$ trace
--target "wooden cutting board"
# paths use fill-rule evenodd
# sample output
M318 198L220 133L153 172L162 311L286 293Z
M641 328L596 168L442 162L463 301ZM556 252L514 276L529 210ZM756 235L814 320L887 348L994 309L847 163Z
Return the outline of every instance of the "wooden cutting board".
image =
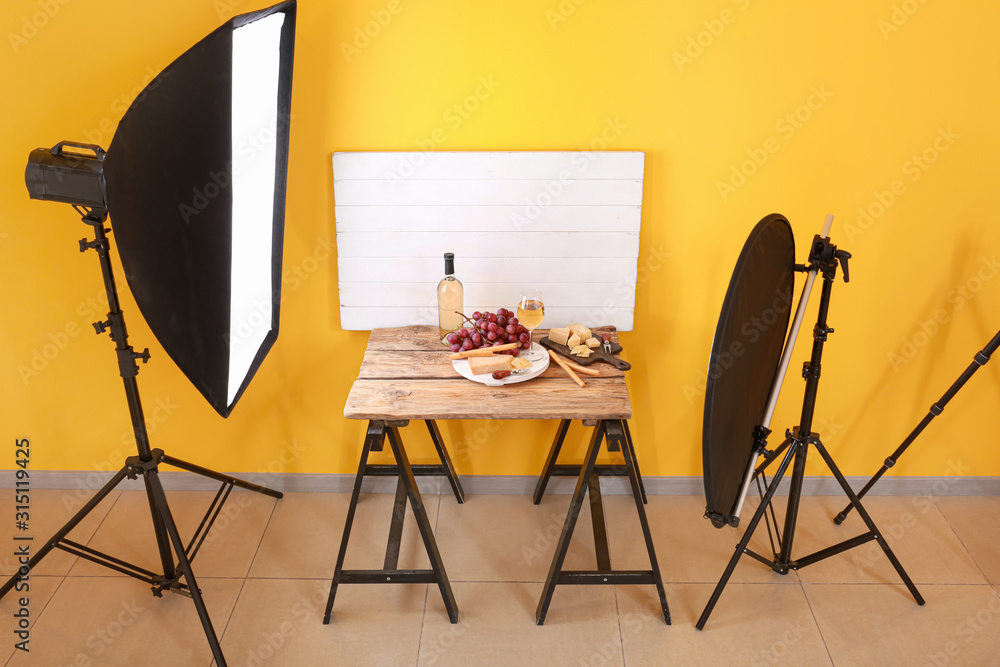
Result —
M631 364L615 356L623 350L622 346L614 341L610 341L611 351L610 355L604 348L603 339L601 346L593 349L593 353L587 358L579 357L571 354L568 346L555 343L545 336L537 342L545 348L554 351L582 366L588 366L599 361L607 363L625 372L631 368Z

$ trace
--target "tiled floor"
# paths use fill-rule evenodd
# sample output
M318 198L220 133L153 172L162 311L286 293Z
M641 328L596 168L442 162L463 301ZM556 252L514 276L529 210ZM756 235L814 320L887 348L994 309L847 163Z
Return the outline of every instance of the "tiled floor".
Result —
M281 500L235 491L193 565L230 665L505 665L936 665L1000 665L1000 497L870 497L866 504L928 603L916 605L874 542L783 577L750 558L743 558L704 631L693 627L739 538L738 530L715 530L702 517L702 497L651 496L647 507L674 625L664 625L652 586L568 586L557 588L544 627L534 625L534 611L568 504L567 495L550 495L537 507L525 496L470 496L463 506L447 495L424 497L460 609L460 623L450 625L436 586L341 586L330 626L321 620L348 503L346 494L288 494ZM0 602L0 657L7 665L210 666L212 659L192 601L177 595L154 598L145 584L56 551L30 577L31 653L14 650L15 595ZM156 570L144 493L127 490L114 493L74 534L76 539ZM363 495L348 555L348 568L381 567L392 503L391 494ZM845 503L838 497L804 497L794 551L797 557L863 532L856 515L839 528L829 520ZM631 497L605 496L613 563L618 569L649 567ZM35 491L32 503L37 539L44 539L78 507L75 492ZM190 536L212 496L201 492L171 492L171 507L183 534ZM595 561L586 503L565 567L591 570ZM400 567L427 567L427 559L409 514L401 548ZM13 549L4 548L0 568L6 576L14 571ZM754 542L766 553L765 531Z

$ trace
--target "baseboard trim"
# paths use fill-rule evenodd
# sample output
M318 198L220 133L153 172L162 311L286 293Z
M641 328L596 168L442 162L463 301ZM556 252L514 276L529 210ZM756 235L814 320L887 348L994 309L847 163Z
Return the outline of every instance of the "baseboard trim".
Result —
M1000 496L1000 477L940 476L936 477L883 477L869 495L910 496ZM353 486L354 474L280 473L274 474L230 473L234 476L283 492L350 492ZM466 475L460 477L464 490L471 495L527 495L533 492L538 479L534 476L492 475ZM83 489L98 490L110 479L111 473L90 471L31 471L31 487L37 489ZM647 495L701 495L704 491L702 477L668 477L646 476L643 480ZM165 471L159 474L166 490L214 491L219 487L215 481L187 472ZM840 487L832 477L806 477L803 486L804 495L842 495ZM373 477L365 480L362 491L372 493L391 493L395 491L396 479L391 477ZM423 493L450 493L450 488L444 478L420 477L418 483ZM630 494L625 478L602 477L602 491L606 494ZM552 477L546 493L570 494L575 486L575 478ZM0 488L15 488L15 471L0 471ZM858 490L868 481L868 477L847 477L852 489ZM142 489L142 483L137 480L125 480L120 489ZM787 478L777 493L787 493Z

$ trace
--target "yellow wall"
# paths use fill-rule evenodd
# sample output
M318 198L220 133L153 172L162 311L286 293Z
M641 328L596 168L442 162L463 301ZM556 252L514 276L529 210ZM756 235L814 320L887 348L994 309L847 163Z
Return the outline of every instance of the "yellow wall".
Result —
M139 378L155 447L220 470L345 473L355 467L364 425L342 419L342 405L361 361L367 334L339 330L330 155L343 150L416 150L418 142L437 135L441 150L569 150L604 148L647 153L635 332L623 335L635 414L633 426L646 475L700 475L701 392L710 343L735 258L751 226L766 213L781 212L792 221L801 252L828 212L835 214L834 241L854 254L852 284L835 286L830 322L837 330L827 347L816 425L847 474L865 475L878 466L1000 326L996 181L1000 4L993 2L854 0L820 3L782 1L438 0L300 0L294 83L281 337L230 419L220 419L160 350L124 288L123 301L133 344L154 354ZM68 206L28 201L22 179L28 151L66 138L107 144L122 113L150 76L232 14L266 6L260 0L177 0L149 3L126 0L5 0L0 8L3 121L0 125L0 278L4 287L0 355L4 438L30 437L35 469L116 468L134 447L110 341L93 336L89 323L105 312L96 256L77 253L76 243L87 231ZM895 468L901 475L1000 475L998 362L982 369ZM551 437L552 423L446 424L462 473L534 474ZM803 388L796 372L809 347L804 334L774 426L779 430L796 423ZM460 122L448 111L474 93L482 76L500 85ZM427 436L413 427L413 441L426 450Z

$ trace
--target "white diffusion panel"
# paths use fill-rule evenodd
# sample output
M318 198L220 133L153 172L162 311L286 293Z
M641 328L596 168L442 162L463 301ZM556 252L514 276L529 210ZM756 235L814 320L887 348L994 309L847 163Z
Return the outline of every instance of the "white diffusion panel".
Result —
M279 70L279 47L284 14L276 13L237 29L233 33L232 83L232 158L233 220L228 401L232 403L265 337L272 328L272 248L276 158L276 134Z
M342 329L353 330L437 323L436 286L443 275L443 253L455 252L456 275L464 285L464 312L515 307L521 288L540 288L546 305L544 328L578 322L590 326L610 324L629 331L633 325L645 154L638 152L448 152L402 153L334 153L333 168L339 281Z

